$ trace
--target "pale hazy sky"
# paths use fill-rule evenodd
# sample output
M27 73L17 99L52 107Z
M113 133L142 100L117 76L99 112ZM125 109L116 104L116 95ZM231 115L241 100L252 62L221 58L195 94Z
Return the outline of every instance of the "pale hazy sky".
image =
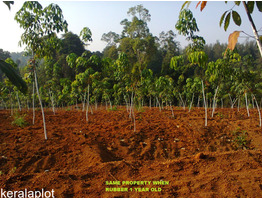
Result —
M102 51L106 44L105 42L101 41L102 34L111 31L121 34L122 28L119 22L126 18L131 19L127 14L128 8L141 4L148 9L151 16L151 20L148 24L150 31L154 36L158 36L161 31L167 31L172 30L177 34L175 27L179 14L180 8L184 1L51 1L39 1L42 5L44 7L51 3L56 3L61 7L63 14L69 25L68 29L74 33L79 35L79 34L83 27L87 27L91 28L93 41L88 49L92 51ZM226 33L223 28L219 26L219 20L224 11L231 9L234 3L229 1L226 5L224 1L209 1L205 9L201 13L199 9L195 9L197 2L192 2L189 8L193 11L194 17L196 18L200 31L198 35L203 36L207 43L214 43L218 40L222 43L226 43L229 34L236 30L244 31L249 34L253 35L251 27L244 10L243 6L235 7L234 9L239 12L242 18L242 25L239 27L234 24L232 20ZM15 4L11 8L11 12L5 4L0 3L0 25L1 29L0 34L0 49L11 52L21 51L25 48L18 47L18 43L23 32L14 19L15 13L23 6L23 1L15 1ZM262 13L258 12L256 6L252 15L258 30L260 30L260 36L262 33ZM179 41L182 47L187 44L184 37L177 35L176 40ZM246 38L240 38L239 41L242 42L246 40ZM241 36L245 36L243 33Z

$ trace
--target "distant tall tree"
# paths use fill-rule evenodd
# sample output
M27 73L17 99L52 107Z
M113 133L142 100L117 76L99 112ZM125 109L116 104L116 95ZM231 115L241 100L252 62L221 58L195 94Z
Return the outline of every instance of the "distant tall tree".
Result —
M175 37L176 37L175 33L171 30L165 33L163 30L159 35L159 39L160 49L162 51L163 55L162 69L162 73L166 74L168 73L170 68L169 67L170 61L172 57L179 54L179 42L175 41Z
M107 33L105 33L103 34L101 40L107 42L107 46L114 46L119 42L120 36L116 33L111 31Z
M85 51L84 47L84 43L80 40L79 36L71 32L66 32L68 33L63 34L62 39L62 47L60 51L61 54L65 54L67 55L71 53L75 53L77 56L81 56L81 54Z
M150 15L148 10L141 5L136 6L132 7L131 7L127 13L132 16L132 21L128 21L128 19L126 19L122 20L120 24L124 26L124 30L122 32L122 37L139 38L145 38L149 33L149 29L147 25L147 22L150 22L151 18L151 15Z

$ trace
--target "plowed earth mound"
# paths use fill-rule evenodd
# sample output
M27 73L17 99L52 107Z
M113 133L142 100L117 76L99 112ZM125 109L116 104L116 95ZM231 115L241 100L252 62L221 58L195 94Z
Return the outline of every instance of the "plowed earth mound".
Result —
M58 110L55 115L50 111L45 111L47 128L48 140L44 140L41 111L36 111L36 123L32 126L32 112L24 111L28 124L22 128L12 124L13 119L10 115L10 111L2 110L0 116L0 187L6 191L33 190L54 190L55 197L193 197L262 197L262 130L259 126L258 113L255 109L250 111L250 117L247 117L246 109L241 109L239 113L236 109L217 109L215 115L211 119L209 110L208 126L204 127L204 110L196 108L190 111L174 108L174 118L170 110L164 110L160 112L158 108L146 108L135 112L136 120L136 132L125 107L120 107L115 111L107 111L102 107L90 114L86 123L85 113L80 110ZM138 185L106 185L107 181L151 181L166 181L166 185L157 186L152 184L144 186ZM122 192L106 191L106 188L128 188L128 192ZM139 188L141 192L135 191L135 188Z

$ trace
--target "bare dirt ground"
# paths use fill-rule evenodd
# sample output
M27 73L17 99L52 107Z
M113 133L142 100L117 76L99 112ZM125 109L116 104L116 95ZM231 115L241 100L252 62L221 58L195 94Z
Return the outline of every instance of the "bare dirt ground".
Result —
M93 115L89 114L89 123L85 119L85 113L80 110L58 110L55 115L50 111L46 111L46 117L48 140L44 140L41 111L36 111L36 123L32 126L32 111L24 111L28 124L22 128L12 124L13 118L7 110L0 110L0 188L11 191L28 189L29 190L54 190L55 197L104 197L201 197L209 198L216 197L262 197L262 129L259 125L258 114L257 110L251 109L249 118L244 108L237 113L237 109L217 109L215 115L211 119L209 110L208 126L204 127L204 109L195 108L189 112L180 108L174 108L174 118L169 110L164 110L160 112L158 108L145 108L135 113L136 119L136 132L133 131L133 125L124 106L114 111L107 111L103 108L99 108ZM123 181L151 181L149 185L122 185ZM121 192L108 191L108 188L120 188L129 190ZM153 181L165 181L166 185L154 185ZM113 182L120 181L121 185L106 185Z

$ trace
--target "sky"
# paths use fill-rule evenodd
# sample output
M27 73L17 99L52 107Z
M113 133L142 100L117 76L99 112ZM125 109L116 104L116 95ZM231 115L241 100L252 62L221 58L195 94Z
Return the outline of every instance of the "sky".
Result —
M153 35L158 37L161 32L166 31L173 30L177 36L175 39L180 42L182 48L188 44L185 37L179 35L175 28L175 25L178 19L180 9L184 1L39 1L42 5L44 7L52 3L58 4L62 10L64 17L68 24L68 30L78 35L84 26L91 28L93 42L86 48L92 51L102 51L107 44L101 40L102 34L111 31L121 34L123 27L120 23L125 18L131 20L130 16L126 15L129 8L142 4L148 10L151 15L151 20L148 24L150 31ZM253 36L252 30L246 14L242 5L233 7L240 15L242 19L242 23L240 27L235 25L231 18L231 21L228 29L225 33L224 28L219 26L219 22L220 18L225 11L231 9L234 5L234 3L229 1L226 5L224 1L208 1L205 9L201 12L196 7L197 2L195 0L189 7L197 21L198 27L201 31L196 34L205 38L207 44L214 44L217 40L221 43L227 43L229 34L236 30L241 31ZM15 2L10 11L6 5L0 2L0 25L1 29L0 34L0 49L11 52L20 52L24 50L24 47L19 47L18 43L23 32L19 25L14 19L15 13L23 6L23 1L15 1ZM261 36L262 34L262 13L255 8L252 17ZM245 34L241 33L240 35L239 42L245 42L247 39L252 40L249 36L248 39Z

